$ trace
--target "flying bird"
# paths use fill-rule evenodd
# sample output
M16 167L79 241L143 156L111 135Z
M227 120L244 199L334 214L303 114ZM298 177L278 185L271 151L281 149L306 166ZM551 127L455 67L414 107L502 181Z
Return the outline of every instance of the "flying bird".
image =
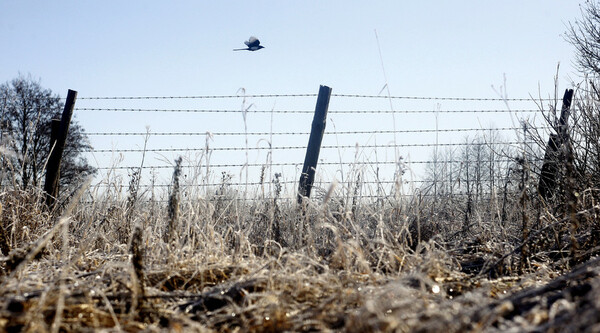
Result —
M243 42L248 46L247 48L239 49L234 49L234 51L246 50L251 51L256 51L260 49L264 48L264 47L260 45L260 41L256 38L257 37L251 36L248 41Z

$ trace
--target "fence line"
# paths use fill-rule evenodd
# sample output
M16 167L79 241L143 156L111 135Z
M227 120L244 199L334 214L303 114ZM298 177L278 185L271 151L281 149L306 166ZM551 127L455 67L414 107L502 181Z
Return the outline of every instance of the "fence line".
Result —
M76 110L79 116L90 120L94 126L86 133L96 149L80 151L98 162L99 175L108 180L118 174L120 181L132 177L131 172L138 172L146 187L153 180L155 188L168 189L173 165L170 161L180 155L187 155L190 160L183 166L189 174L195 168L203 183L197 187L217 187L227 185L242 191L253 191L255 186L269 186L271 192L274 183L264 181L276 177L288 192L296 185L302 163L311 124L306 116L314 114L314 103L318 94L254 94L246 95L147 96L116 96L82 97ZM474 179L457 179L452 175L476 168L475 163L481 163L490 186L498 186L505 175L513 176L518 164L516 150L535 147L531 133L546 135L553 130L540 120L542 111L538 105L555 99L508 98L390 96L333 94L317 171L322 181L334 178L348 180L359 176L362 184L372 187L368 191L382 190L389 193L398 184L395 180L405 171L411 179L412 188L430 187L433 183L428 179L437 175L460 184L448 183L442 186L447 189L455 185L460 188ZM520 120L525 118L537 120L525 128ZM146 131L140 126L152 127L158 132ZM528 161L538 164L535 157ZM231 181L222 182L221 176Z
M559 103L559 98L507 98L396 96L349 94L330 94L337 101L328 112L335 124L349 127L324 131L327 137L321 150L329 150L319 162L320 186L329 187L328 177L345 180L338 183L347 189L356 187L354 176L360 174L360 186L376 185L364 191L372 193L380 189L398 189L400 185L425 191L436 184L445 183L435 190L438 195L448 189L462 191L465 183L473 182L474 178L462 178L463 166L478 162L484 171L483 187L493 192L501 182L513 181L519 162L516 154L506 154L503 150L505 146L543 145L532 141L529 134L539 131L546 136L552 128L548 126L518 126L514 120L520 117L538 117L543 112L541 104L549 101ZM182 168L200 168L207 173L199 173L202 183L183 186L206 188L228 186L236 187L286 185L295 186L298 182L290 177L297 177L302 161L297 151L307 149L299 136L309 137L310 132L295 129L308 130L308 123L292 124L291 132L273 125L274 114L285 120L284 126L289 126L293 114L309 115L314 113L313 104L317 94L238 94L232 95L160 96L101 96L79 97L82 107L76 107L75 111L102 126L86 135L95 139L94 145L101 149L81 150L77 152L99 154L93 157L106 177L94 186L111 187L106 182L115 175L127 175L126 170L140 170L137 176L148 184L150 179L167 179L173 166L165 153L155 160L142 158L142 167L133 163L139 156L134 153L161 153L206 152L208 165L203 165L204 155L196 166L192 162ZM477 140L450 143L452 133L489 132L515 132L506 134L506 138L493 138L489 143L483 135ZM165 137L145 142L143 150L131 145L136 139L121 142L128 147L103 148L100 143L105 143L112 137L135 137ZM511 117L512 126L492 127L477 127L475 120L479 114L486 119ZM141 118L150 121L164 121L159 124L160 132L128 131ZM478 160L470 149L450 149L439 154L437 147L476 147L489 146ZM107 166L105 153L120 153L118 166ZM409 137L398 141L395 134L416 134L421 133L434 135ZM249 145L248 137L279 136L268 141L263 138L255 138L256 146ZM176 140L168 138L178 136L200 136L199 140ZM139 185L142 187L170 188L170 183ZM412 179L412 170L424 169L423 177ZM222 172L224 181L218 182L223 168L238 168L239 176L230 170ZM182 122L173 126L164 122L165 117ZM515 109L501 109L508 102L514 102ZM280 98L270 109L271 100L258 100L266 98ZM338 153L339 161L330 150L347 150ZM271 115L271 131L268 126L265 116ZM247 121L247 115L264 114L251 118L253 122ZM232 160L243 161L245 156L246 163L228 163ZM174 112L186 117L183 123ZM215 131L199 131L203 127L210 130L215 125ZM436 157L427 160L426 151ZM147 170L161 170L153 173L149 178ZM447 101L445 110L441 108L441 101ZM439 169L438 178L430 170ZM388 129L392 118L394 122L393 130ZM266 156L266 163L255 163ZM403 127L396 129L398 118ZM382 134L371 141L370 135ZM111 130L104 132L104 125L110 126ZM537 165L538 159L532 157L531 161ZM257 177L257 168L264 168ZM443 128L438 127L438 115ZM276 181L264 181L275 176ZM108 170L122 170L115 174ZM359 195L363 198L379 196ZM390 148L395 150L393 155L388 152ZM288 97L293 103L285 104ZM407 169L411 174L402 176ZM293 151L289 156L283 151ZM389 99L390 109L385 105ZM505 145L496 150L496 145ZM248 176L249 167L253 175ZM215 141L209 145L209 138ZM246 172L245 181L242 172Z
M177 96L92 96L79 98L79 100L154 100L162 99L166 100L183 99L223 99L256 98L271 98L294 97L316 97L318 94L311 93L309 94L265 94L231 95L199 95ZM507 98L499 97L495 98L473 97L451 97L429 96L393 96L375 95L353 94L340 94L332 93L331 97L352 98L375 99L390 99L413 100L449 101L498 101L502 102L521 101L555 101L560 99L550 98L535 98L531 97L525 98Z
M215 195L207 198L202 198L206 201L212 202L225 199L228 201L241 202L255 202L258 200L264 200L271 201L276 200L280 202L289 202L296 201L296 198L286 197L261 196L257 198L242 197L238 196L231 197L224 195ZM423 193L418 196L425 198L433 198L444 199L456 197L460 197L463 201L474 194L464 193L441 194ZM143 203L168 204L170 200L166 199L138 199L138 203ZM495 192L485 192L477 194L479 197L486 199L498 198L501 193ZM359 198L366 199L386 200L389 198L383 198L377 195L358 195ZM413 199L415 198L415 194L394 194L394 197ZM98 200L93 201L82 201L83 203L91 205L92 204L98 204ZM198 198L194 198L193 201L198 203Z
M382 99L394 99L417 100L452 101L502 101L500 102L509 101L531 101L548 100L553 101L556 99L522 98L489 98L467 97L440 97L418 96L394 96L372 95L348 94L331 94L335 97L359 98Z
M312 93L310 94L263 94L241 95L200 95L178 96L115 96L83 97L79 99L84 100L134 100L157 99L168 99L166 100L175 99L219 99L242 98L263 98L286 97L316 97L317 94Z
M221 109L155 109L133 108L77 108L76 111L120 112L148 112L171 113L246 113L248 114L259 113L296 114L313 114L315 111L307 110L261 110ZM476 110L332 110L327 112L334 114L409 114L413 113L418 114L425 114L430 113L434 114L441 113L530 113L543 112L538 109L495 109L489 110L480 109Z
M203 187L242 186L247 185L249 186L272 185L276 183L273 181L266 182L232 182L210 183L182 184L181 187ZM382 180L380 181L361 181L361 186L368 185L408 185L412 183L419 184L432 184L436 182L432 180L404 180L400 181L390 180ZM143 188L168 188L173 185L167 184L140 184L139 186ZM276 182L282 185L296 185L298 181L288 180ZM342 186L346 185L355 186L355 182L351 181L344 182L338 181L337 185ZM330 186L332 182L315 181L315 184ZM115 185L99 183L93 186L100 187L113 187ZM493 181L505 181L508 179L504 177L498 177L493 179ZM455 178L456 182L465 182L467 179ZM126 184L121 186L126 187Z
M327 145L321 146L321 149L350 149L359 148L363 149L368 148L391 148L414 147L438 147L461 146L473 146L490 145L490 142L474 142L470 143L425 143L421 144L413 143L409 144L355 145ZM151 148L149 149L109 149L87 150L80 150L79 152L114 153L137 153L160 152L183 152L206 151L207 148ZM306 146L276 146L272 147L210 147L207 151L241 151L264 150L287 150L306 149ZM521 142L515 141L513 142L502 142L502 144L509 145L534 144L536 142Z
M293 135L309 135L309 132L246 132L161 132L93 132L85 134L89 136L144 136L148 135L153 136L232 136L255 136L278 135L292 136ZM479 131L483 132L490 131L522 131L522 127L505 127L501 128L470 128L448 129L430 129L408 130L385 130L363 131L338 131L328 132L324 132L329 135L342 135L365 134L378 134L411 133L427 133L464 132ZM538 127L531 127L527 130L539 130L552 129L548 126L542 126Z
M429 160L407 161L396 162L394 161L377 161L379 162L363 161L352 162L348 164L355 166L372 165L391 165L404 164L408 165L413 164L445 164L453 164L460 163L464 164L482 162L506 163L515 162L515 159L483 159L478 161L468 160L449 160L437 161ZM254 167L268 167L291 166L301 166L301 162L283 162L279 163L268 163L216 164L207 165L211 168L231 168ZM135 165L131 166L116 166L98 167L99 170L114 170L143 169L147 170L158 169L172 169L174 165L164 165L144 166ZM342 164L339 162L321 162L320 165L334 166ZM182 165L181 168L190 168L205 167L201 164L195 165ZM539 159L529 160L531 161L541 161L544 159Z

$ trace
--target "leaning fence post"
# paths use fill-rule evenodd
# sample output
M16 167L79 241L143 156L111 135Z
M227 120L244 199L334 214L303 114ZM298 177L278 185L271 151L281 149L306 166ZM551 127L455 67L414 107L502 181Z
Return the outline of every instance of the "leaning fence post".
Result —
M303 167L299 182L298 197L298 203L302 202L303 197L310 197L310 194L314 180L321 144L326 124L326 117L328 109L332 88L321 85L319 91L308 144Z
M58 193L60 173L60 167L62 156L64 150L70 123L74 107L77 94L77 91L72 90L68 90L67 98L66 101L59 125L53 121L51 138L50 155L48 159L44 188L46 195L46 204L51 210L53 207ZM55 132L57 128L59 130Z
M570 112L570 108L574 91L571 89L567 89L564 94L559 122L555 133L551 134L547 144L543 164L541 170L538 188L540 196L545 200L549 199L555 193L558 171L559 156L559 149L567 140L567 123Z

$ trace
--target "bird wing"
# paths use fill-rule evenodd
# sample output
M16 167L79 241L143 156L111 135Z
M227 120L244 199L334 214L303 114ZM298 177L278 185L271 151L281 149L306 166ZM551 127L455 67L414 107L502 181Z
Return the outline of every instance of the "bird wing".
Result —
M260 43L260 42L256 37L252 36L251 36L248 41L245 42L245 44L249 47L255 47L259 45Z

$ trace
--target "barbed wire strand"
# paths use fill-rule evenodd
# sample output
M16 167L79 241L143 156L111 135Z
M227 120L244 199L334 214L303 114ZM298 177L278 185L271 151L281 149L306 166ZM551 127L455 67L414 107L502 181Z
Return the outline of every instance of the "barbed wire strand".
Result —
M460 101L502 101L500 102L509 101L539 101L540 99L528 98L492 98L470 97L448 97L414 96L390 96L374 95L352 94L333 94L331 95L336 97L357 98L384 99L395 99L418 100L437 100ZM555 100L553 99L542 99L543 100Z
M233 95L199 95L177 96L83 96L78 98L78 100L138 100L161 99L226 99L249 98L280 98L285 97L289 98L304 97L318 97L314 92L309 94L255 94ZM556 100L552 98L535 98L531 97L525 98L496 98L474 97L451 97L429 96L388 96L376 95L354 94L345 94L333 93L331 97L350 98L377 99L390 99L417 100L433 100L462 101L525 101Z
M309 94L263 94L241 95L199 95L177 96L85 96L77 99L82 100L135 100L158 99L219 99L242 98L268 98L291 97L317 97L317 94L313 93Z
M321 149L352 149L357 147L362 149L369 148L397 148L410 147L459 146L501 144L511 145L532 144L536 142L496 142L492 143L484 142L467 142L465 143L418 143L400 144L378 145L326 145L321 147ZM77 152L102 153L137 153L160 152L184 152L205 151L207 148L157 148L153 149L106 149L80 150ZM283 150L306 149L306 146L275 146L273 147L212 147L207 150L212 151L235 151L258 150Z
M270 113L293 114L314 114L314 110L248 110L244 111L240 110L224 109L155 109L133 108L83 108L75 108L75 112L85 112L89 111L100 112L148 112L171 113L244 113L255 114L263 113L272 114ZM417 114L440 113L446 113L450 114L455 113L526 113L543 112L542 110L536 109L516 109L512 110L506 109L495 109L485 110L482 109L478 110L331 110L327 112L330 114Z
M452 164L459 163L464 164L485 162L504 163L515 162L514 159L483 159L479 161L450 160L438 161L428 160L406 161L397 162L393 161L380 161L376 162L370 161L361 161L345 163L345 165L353 166L376 165L395 165L400 163L408 165L415 164ZM281 162L277 163L263 163L233 164L211 164L207 167L214 168L227 168L250 167L268 167L295 166L301 166L303 162ZM171 169L175 166L168 164L170 165L138 166L140 165L124 166L100 167L96 169L103 170L117 170L140 169L147 169L151 170L156 169ZM191 164L189 165L182 165L181 168L194 168L205 167L203 164ZM340 165L340 162L319 162L318 165L323 166ZM532 159L529 161L536 161L539 159Z
M185 197L181 201L192 200L197 203L199 199L210 202L224 200L242 202L257 202L263 200L273 202L273 200L288 202L292 201L294 202L298 201L296 197L281 196L277 197L268 196L246 197L231 197L227 195L219 195L215 194L207 197L195 197L191 198ZM470 196L475 197L475 193L466 193L461 192L457 193L436 193L422 193L417 196L423 197L432 197L443 198L466 197ZM370 195L365 194L361 195L355 195L356 198L366 200L385 200L389 199L380 195ZM497 197L499 192L482 192L477 195L479 199L477 200L489 200L490 197ZM164 204L170 201L167 199L143 199L143 198L138 201L144 203L159 203ZM414 198L418 194L395 194L394 197L409 198ZM81 200L80 202L86 204L98 204L98 201ZM507 191L510 193L518 193L514 191Z
M241 182L227 182L225 183L206 183L184 184L179 185L183 188L190 187L225 187L223 188L242 186L263 186L275 184L274 182L247 182L249 183ZM432 184L435 182L431 180L415 180L398 182L393 180L368 181L361 181L361 186L368 185L394 185L398 184L404 186L408 186L414 183L419 183ZM91 186L93 187L106 187L126 189L129 187L124 184L119 186L114 184L109 184L101 182ZM171 184L140 184L139 186L143 188L168 188L172 186ZM315 182L313 185L318 188L324 188L329 186L332 182ZM283 181L279 181L278 184L285 185L297 185L298 181L287 180ZM338 185L345 186L343 185L352 186L356 184L352 180L347 182L337 182ZM508 180L502 177L498 177L492 180L495 182ZM466 179L452 179L457 182L466 183ZM442 183L442 181L438 181L438 183ZM470 181L473 182L472 178Z
M287 136L300 135L310 135L310 132L274 132L272 133L266 132L187 132L90 132L85 135L92 136L144 136L148 135L153 136L232 136L257 136L272 135L276 136L281 135ZM504 127L502 128L469 128L447 129L428 129L406 130L385 130L363 131L337 131L329 132L325 129L325 134L332 135L344 135L367 134L382 134L405 133L425 133L448 132L493 131L522 131L522 127ZM549 129L552 127L546 126L531 127L527 130L536 130Z

